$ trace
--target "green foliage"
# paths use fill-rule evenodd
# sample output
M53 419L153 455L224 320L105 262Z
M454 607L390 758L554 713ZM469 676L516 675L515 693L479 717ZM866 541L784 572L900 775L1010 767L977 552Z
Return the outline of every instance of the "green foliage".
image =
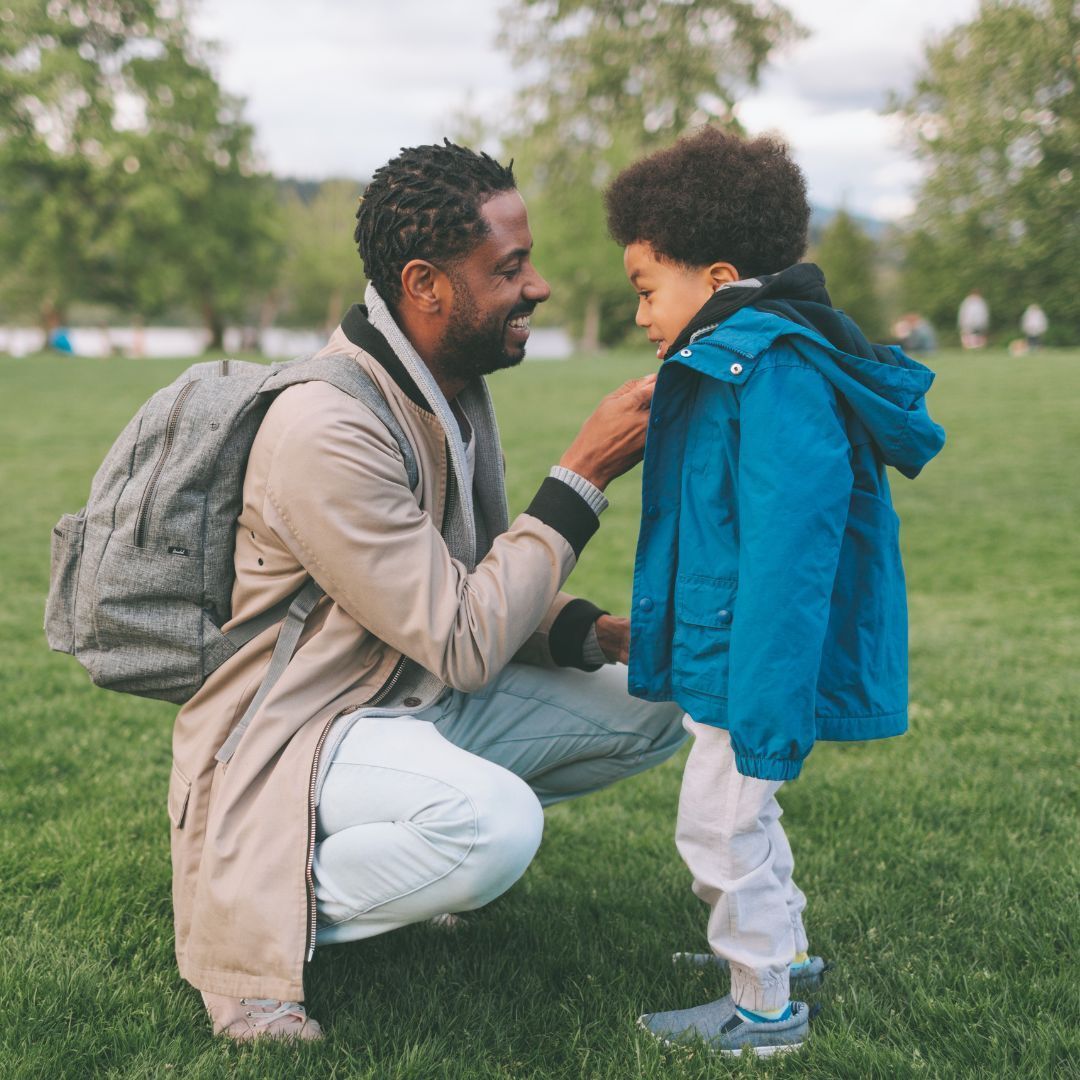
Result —
M705 947L706 908L695 898L673 842L680 760L547 812L543 846L521 882L450 935L422 925L319 952L306 976L308 1003L328 1034L320 1045L235 1046L212 1038L198 995L176 973L170 903L169 822L165 809L173 707L94 689L72 658L48 653L41 630L51 527L61 513L80 506L101 455L140 402L188 362L51 359L0 362L0 485L13 511L0 518L0 638L0 1011L0 1076L14 1080L54 1078L308 1080L713 1080L717 1077L970 1080L1075 1076L1080 1053L1080 999L1076 992L1080 796L1074 764L1077 715L1075 552L1080 352L1045 353L1022 362L988 351L939 353L931 408L949 432L949 445L915 483L894 479L911 599L912 731L898 740L816 746L802 777L780 792L814 950L835 961L806 1051L762 1061L722 1062L694 1050L666 1053L633 1026L641 1011L697 1005L727 992L724 978L672 968L671 951ZM525 365L491 379L506 448L512 509L521 510L602 392L655 363L643 349ZM611 485L612 504L574 573L570 588L618 612L626 612L640 504L635 473Z
M271 183L256 169L250 128L241 118L241 103L222 92L211 71L207 50L192 38L183 20L184 7L169 0L96 0L89 8L72 0L7 0L0 21L0 296L9 310L37 309L46 324L59 320L72 300L102 301L133 307L148 315L180 303L200 312L215 338L226 316L242 315L277 271L276 204Z
M847 313L871 340L880 340L885 332L883 313L875 280L878 260L877 246L846 210L840 209L823 231L814 258L824 271L829 292L834 305Z
M352 237L358 198L365 185L354 180L324 180L308 200L295 185L286 185L283 192L285 257L277 291L281 301L281 321L303 326L321 326L329 330L336 325L347 306L362 294L364 282L363 265Z
M501 43L517 66L536 75L520 90L510 122L497 133L517 162L520 184L536 226L538 266L552 279L554 313L582 329L590 344L622 338L632 323L632 297L607 232L600 192L619 170L644 153L659 148L689 130L709 122L735 124L731 109L740 91L756 84L762 66L774 48L801 32L785 9L773 2L750 3L739 0L512 0L503 12Z
M1015 334L1022 309L1035 300L1045 308L1055 332L1080 341L1080 282L1076 254L1080 249L1080 169L1076 153L1080 140L1080 103L1075 52L1080 35L1080 11L1071 0L983 0L976 17L928 48L924 69L911 96L901 104L916 153L929 169L907 249L905 281L908 302L942 326L955 325L957 305L970 288L978 288L988 300L994 325Z

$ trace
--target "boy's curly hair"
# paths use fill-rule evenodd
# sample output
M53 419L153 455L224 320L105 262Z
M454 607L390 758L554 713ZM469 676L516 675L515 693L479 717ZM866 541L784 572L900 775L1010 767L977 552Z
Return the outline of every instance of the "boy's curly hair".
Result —
M507 167L487 155L447 141L443 143L402 149L401 154L376 170L360 202L354 236L368 278L386 302L393 306L401 299L401 271L410 260L420 258L436 263L450 263L468 253L489 231L479 209L493 195L516 188L511 162Z
M810 209L803 174L780 140L766 136L748 140L715 127L706 127L638 161L620 173L605 193L609 231L620 247L639 242L648 243L659 257L697 268L721 261L732 263L742 278L777 272L799 261L806 249Z

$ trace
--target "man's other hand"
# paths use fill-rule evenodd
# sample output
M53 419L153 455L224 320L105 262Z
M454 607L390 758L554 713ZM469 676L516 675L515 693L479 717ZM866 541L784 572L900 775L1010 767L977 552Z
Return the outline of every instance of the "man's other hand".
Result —
M596 620L597 641L608 662L629 663L630 623L629 619L603 615Z
M613 479L621 475L640 462L643 456L650 408L656 375L651 374L628 382L603 398L593 413L585 422L576 438L562 457L559 464L579 474L602 490Z

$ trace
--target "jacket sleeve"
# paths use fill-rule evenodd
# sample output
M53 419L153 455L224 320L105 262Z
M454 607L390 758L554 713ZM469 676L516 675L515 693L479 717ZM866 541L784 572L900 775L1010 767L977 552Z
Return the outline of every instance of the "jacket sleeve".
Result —
M835 392L821 374L807 365L783 365L762 368L748 379L741 394L738 479L739 545L739 583L731 630L728 723L739 773L771 781L795 779L814 742L816 688L829 617L831 597L853 484L849 442Z
M472 573L451 555L439 530L411 493L400 454L378 419L352 407L298 416L279 437L269 471L264 508L265 520L329 596L363 627L396 650L412 658L452 687L465 691L479 690L508 662L541 623L599 521L583 499L562 482L546 478L529 508L518 516Z
M549 668L572 667L591 672L599 669L600 664L591 664L584 658L584 646L589 631L601 615L609 613L589 601L560 592L538 627L514 657L516 661Z

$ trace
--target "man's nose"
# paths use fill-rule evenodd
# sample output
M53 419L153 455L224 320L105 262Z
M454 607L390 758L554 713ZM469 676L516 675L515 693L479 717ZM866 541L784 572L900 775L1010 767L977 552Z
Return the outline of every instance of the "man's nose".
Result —
M533 270L532 276L525 286L524 292L527 299L538 304L547 301L551 294L551 289L547 281L537 272Z

